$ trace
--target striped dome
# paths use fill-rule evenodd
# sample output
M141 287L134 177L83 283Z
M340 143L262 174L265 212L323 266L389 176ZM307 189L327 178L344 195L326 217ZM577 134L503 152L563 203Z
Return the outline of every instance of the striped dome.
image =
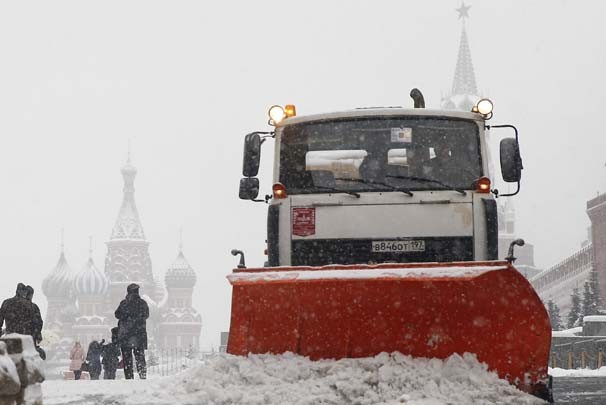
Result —
M105 274L98 269L90 257L76 277L74 281L74 288L78 296L85 295L105 295L108 289L109 282Z
M72 296L72 286L74 278L74 274L71 268L67 263L64 252L62 250L58 263L46 278L42 281L42 290L46 297L69 298Z
M193 288L196 282L197 277L194 271L185 258L181 250L177 257L166 273L165 282L167 287L189 287Z

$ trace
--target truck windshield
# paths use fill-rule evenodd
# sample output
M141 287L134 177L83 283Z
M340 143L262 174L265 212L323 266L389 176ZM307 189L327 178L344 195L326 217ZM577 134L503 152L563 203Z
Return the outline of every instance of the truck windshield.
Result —
M325 193L327 189L362 192L390 191L399 189L416 190L442 190L449 187L464 190L472 190L474 182L482 175L482 167L478 127L474 121L452 118L419 117L366 118L358 119L312 122L285 126L280 141L280 182L284 184L290 194Z

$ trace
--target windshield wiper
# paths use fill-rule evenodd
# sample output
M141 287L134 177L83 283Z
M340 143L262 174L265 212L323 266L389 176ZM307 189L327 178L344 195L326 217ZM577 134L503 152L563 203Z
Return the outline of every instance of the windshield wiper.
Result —
M445 183L438 180L428 178L411 176L388 175L386 175L386 177L393 178L409 180L413 180L417 181L433 183L440 185L450 190L456 191L463 195L464 195L468 194L463 190L461 189Z
M386 183L373 181L367 181L362 179L344 178L335 178L335 180L348 181L361 183L373 186L374 185L384 186L389 188L390 190L395 191L403 192L404 193L411 197L413 196L413 192L408 189L403 187L397 187Z
M342 190L336 188L330 187L318 186L314 185L314 188L321 189L319 190L324 190L335 193L345 193L357 197L355 198L360 198L360 194L354 191Z

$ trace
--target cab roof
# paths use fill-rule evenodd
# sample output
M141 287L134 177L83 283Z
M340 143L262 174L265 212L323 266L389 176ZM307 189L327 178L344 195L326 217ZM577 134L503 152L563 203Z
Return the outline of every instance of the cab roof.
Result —
M332 120L344 118L373 117L386 116L384 117L403 116L411 116L426 117L430 116L437 117L467 119L479 122L484 122L483 116L477 113L449 110L443 110L419 108L413 109L394 107L391 108L381 107L379 108L358 108L358 109L301 116L297 116L285 119L276 125L277 128L283 127L289 125L315 121Z

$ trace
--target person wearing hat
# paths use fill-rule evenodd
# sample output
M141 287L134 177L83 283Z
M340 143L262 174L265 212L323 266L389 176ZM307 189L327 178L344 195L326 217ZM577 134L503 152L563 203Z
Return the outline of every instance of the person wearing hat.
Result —
M6 323L5 334L16 333L26 335L33 335L33 330L34 310L31 302L27 300L27 287L22 283L18 283L15 296L4 301L0 307L0 337L2 334L2 324Z
M126 379L134 379L133 364L133 353L135 358L137 371L141 380L146 378L146 370L145 351L147 348L147 342L146 321L149 316L149 309L148 304L139 296L139 285L134 283L128 286L126 298L122 300L115 312L115 316L118 320L118 340L121 348L124 366L124 374Z

